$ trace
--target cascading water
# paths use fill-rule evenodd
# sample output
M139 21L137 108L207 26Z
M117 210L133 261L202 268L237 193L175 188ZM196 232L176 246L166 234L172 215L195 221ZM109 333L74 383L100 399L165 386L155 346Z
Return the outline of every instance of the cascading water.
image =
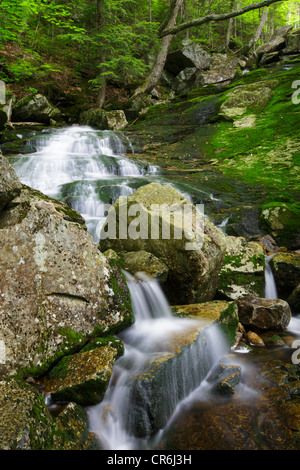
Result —
M97 131L87 126L75 126L48 132L46 131L29 139L27 143L28 154L10 159L21 182L52 197L64 200L84 217L88 229L97 243L108 205L113 204L118 197L127 196L133 192L135 187L142 183L141 178L156 172L157 168L134 162L124 156L128 151L132 152L132 148L123 135L110 131Z
M125 347L125 354L116 362L109 386L103 401L98 405L88 409L90 430L98 436L101 448L116 450L150 448L156 442L155 438L165 426L179 403L200 384L212 366L227 349L227 344L217 326L204 327L201 321L174 317L158 283L140 274L135 278L126 273L128 286L131 294L135 324L120 335ZM179 336L187 338L195 329L197 332L196 339L184 347L182 351L174 353L174 343ZM155 378L157 367L159 367L158 377Z
M268 299L277 299L278 297L275 279L270 264L271 259L273 258L274 254L267 256L265 256L265 298Z

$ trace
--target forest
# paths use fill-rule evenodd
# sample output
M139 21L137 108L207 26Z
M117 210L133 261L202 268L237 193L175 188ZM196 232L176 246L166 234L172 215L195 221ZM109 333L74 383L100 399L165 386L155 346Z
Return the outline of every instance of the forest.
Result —
M12 92L18 99L37 92L43 93L56 104L67 103L69 94L78 91L84 95L87 102L96 107L116 107L130 97L139 86L145 86L151 70L163 48L168 52L176 49L186 38L208 50L219 52L230 49L238 53L252 50L270 39L277 27L287 24L296 29L300 23L300 6L296 0L276 0L254 3L250 0L217 0L213 1L185 0L89 0L80 1L42 0L2 0L0 4L0 77L7 85L8 98ZM249 11L243 15L232 16L235 11Z

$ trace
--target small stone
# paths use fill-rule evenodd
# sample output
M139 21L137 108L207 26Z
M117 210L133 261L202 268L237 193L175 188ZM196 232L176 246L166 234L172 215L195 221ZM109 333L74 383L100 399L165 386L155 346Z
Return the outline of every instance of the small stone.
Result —
M247 334L247 340L249 341L250 345L258 346L260 347L264 347L265 345L264 341L254 332L250 331Z

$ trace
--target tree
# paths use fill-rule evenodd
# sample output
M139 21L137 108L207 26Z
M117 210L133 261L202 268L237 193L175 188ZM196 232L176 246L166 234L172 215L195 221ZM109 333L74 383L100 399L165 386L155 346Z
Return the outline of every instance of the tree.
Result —
M136 89L133 95L135 97L142 93L149 93L158 83L162 73L173 36L180 32L196 26L198 27L213 22L220 22L243 15L247 12L261 8L267 7L272 4L281 1L288 1L286 0L265 0L257 3L251 4L239 9L225 13L217 14L211 13L203 17L198 18L178 24L176 24L178 14L184 0L172 0L167 14L160 26L158 32L161 39L161 46L154 65L150 74L144 84Z

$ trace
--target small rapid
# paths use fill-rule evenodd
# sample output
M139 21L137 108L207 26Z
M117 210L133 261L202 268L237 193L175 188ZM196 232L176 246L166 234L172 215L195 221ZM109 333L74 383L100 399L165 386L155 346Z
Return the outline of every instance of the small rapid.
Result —
M174 317L159 284L155 280L147 278L144 274L138 273L135 277L126 273L127 281L131 293L135 324L120 334L125 346L124 355L116 361L111 379L103 401L98 405L88 408L90 430L97 435L102 449L127 450L150 449L157 444L159 437L181 400L185 399L195 388L199 386L212 366L226 351L228 346L217 326L208 326L201 321ZM180 341L184 344L180 351Z

